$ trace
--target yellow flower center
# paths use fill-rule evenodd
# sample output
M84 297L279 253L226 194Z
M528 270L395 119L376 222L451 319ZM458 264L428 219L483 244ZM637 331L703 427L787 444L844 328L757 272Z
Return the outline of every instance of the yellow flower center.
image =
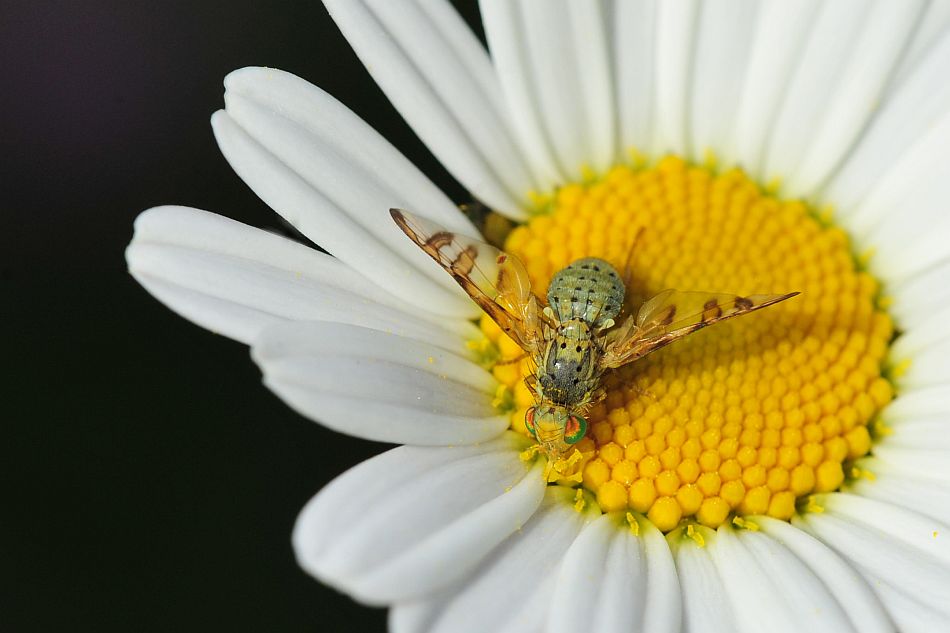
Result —
M606 376L607 398L588 413L588 435L575 445L583 457L570 466L604 511L629 510L646 514L660 530L670 531L687 518L713 528L736 516L764 514L787 520L795 513L797 500L813 492L836 491L843 483L848 462L867 454L872 446L868 423L892 397L891 385L882 375L882 365L894 330L889 316L876 306L877 282L856 266L845 232L820 221L810 207L800 200L780 200L763 192L738 169L719 174L669 157L650 169L618 166L593 183L564 185L549 201L550 211L511 231L505 249L525 262L535 291L542 296L553 274L579 257L596 256L633 271L626 304L635 306L664 289L719 291L742 295L801 291L798 298L704 329ZM502 354L492 373L514 393L512 428L525 434L524 414L534 400L522 381L532 367L526 362L506 362L522 352L485 317L481 326ZM632 252L629 245L640 226L644 229Z

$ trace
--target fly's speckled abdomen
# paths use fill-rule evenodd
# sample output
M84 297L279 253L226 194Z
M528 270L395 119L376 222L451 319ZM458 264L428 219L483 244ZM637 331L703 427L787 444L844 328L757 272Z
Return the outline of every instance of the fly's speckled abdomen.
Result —
M616 270L607 262L598 258L584 258L570 264L556 273L550 283L548 290L548 303L560 323L573 319L581 319L597 329L603 326L604 322L617 316L623 304L625 287Z
M539 365L538 384L545 399L558 404L570 406L586 401L597 386L600 377L595 355L598 351L592 340L590 325L579 319L573 319L562 326L547 346L542 361Z
M572 407L588 402L599 383L600 375L597 359L602 352L593 338L595 333L620 313L626 289L615 269L606 261L596 258L585 258L574 262L554 274L548 289L548 302L559 324L556 334L550 339L539 365L538 384L541 398L564 406Z

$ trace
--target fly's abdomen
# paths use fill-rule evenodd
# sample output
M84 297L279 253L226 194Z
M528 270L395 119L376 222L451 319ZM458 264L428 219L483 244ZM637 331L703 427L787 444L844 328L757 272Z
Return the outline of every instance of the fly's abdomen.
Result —
M590 325L579 319L574 319L562 325L555 338L550 341L538 370L538 380L541 397L555 403L567 406L576 405L587 401L592 391L597 387L599 379L596 361L597 349L591 339Z
M624 285L617 272L608 262L598 258L584 258L570 264L556 273L550 283L548 290L548 302L559 322L563 323L572 319L581 319L596 329L619 314L623 303L625 291Z

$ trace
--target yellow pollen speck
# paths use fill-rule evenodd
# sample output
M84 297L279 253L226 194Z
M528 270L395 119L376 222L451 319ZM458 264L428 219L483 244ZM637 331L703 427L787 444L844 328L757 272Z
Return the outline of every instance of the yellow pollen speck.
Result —
M891 367L891 375L896 378L899 378L905 374L909 368L911 364L911 359L906 359L896 364L892 369Z
M635 517L631 514L633 513L627 512L625 517L628 524L630 528L631 533L638 537L639 534L639 524ZM936 536L936 531L933 535Z
M876 475L871 471L854 466L850 472L850 476L854 479L865 479L869 481L873 481L876 480Z
M557 482L563 485L571 486L583 482L583 468L585 461L585 456L577 447L569 453L567 457L562 457L552 461L550 460L546 463L544 474L545 480L549 483Z
M581 489L577 489L575 496L575 502L573 507L576 512L582 512L586 506L586 503L583 491Z
M698 546L703 547L705 546L705 540L701 533L697 530L693 524L688 524L686 530L686 536L694 541Z
M650 168L638 153L633 167L615 166L603 175L561 187L551 195L532 194L532 219L510 232L505 249L524 262L536 294L542 298L554 273L578 258L592 256L608 260L623 274L629 261L626 311L665 289L722 291L742 295L799 291L801 295L781 304L707 328L603 377L607 397L582 413L588 422L587 436L576 445L583 457L548 464L547 481L571 485L580 482L604 512L631 510L644 514L665 533L690 520L710 528L754 514L789 520L798 508L821 511L811 494L839 490L846 477L869 476L852 465L872 450L873 439L889 432L876 414L895 397L887 376L898 376L906 362L884 369L894 326L878 296L879 283L856 265L847 234L833 225L833 217L798 200L781 200L755 184L740 170L717 172L669 156ZM486 316L480 321L484 338L471 344L477 359L488 362L494 376L507 390L498 392L496 403L509 408L512 429L526 435L524 412L535 402L523 379L534 370L518 347ZM632 238L643 229L631 252Z
M528 462L534 460L540 451L540 445L535 444L520 452L519 457L522 462Z
M874 424L874 430L875 434L882 437L891 435L894 431L881 420L877 420Z
M734 526L738 527L738 528L750 531L759 531L760 528L759 525L751 521L741 518L743 517L735 516L732 522Z
M804 512L819 513L824 513L824 507L820 505L814 497L808 497L808 498L804 507Z

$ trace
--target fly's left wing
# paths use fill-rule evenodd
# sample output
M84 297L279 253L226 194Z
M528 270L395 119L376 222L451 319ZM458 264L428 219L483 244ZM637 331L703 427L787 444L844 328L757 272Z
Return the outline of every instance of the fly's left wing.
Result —
M765 294L744 296L703 292L685 292L670 289L662 292L644 303L635 317L631 316L613 331L606 335L600 364L603 369L616 368L631 362L705 327L724 320L749 313L791 298L800 293L776 294Z
M390 209L391 216L402 231L454 278L470 297L516 342L529 354L536 355L540 350L543 334L540 328L541 318L536 297L532 294L528 274L520 260L488 244L451 232L435 223L399 209Z

